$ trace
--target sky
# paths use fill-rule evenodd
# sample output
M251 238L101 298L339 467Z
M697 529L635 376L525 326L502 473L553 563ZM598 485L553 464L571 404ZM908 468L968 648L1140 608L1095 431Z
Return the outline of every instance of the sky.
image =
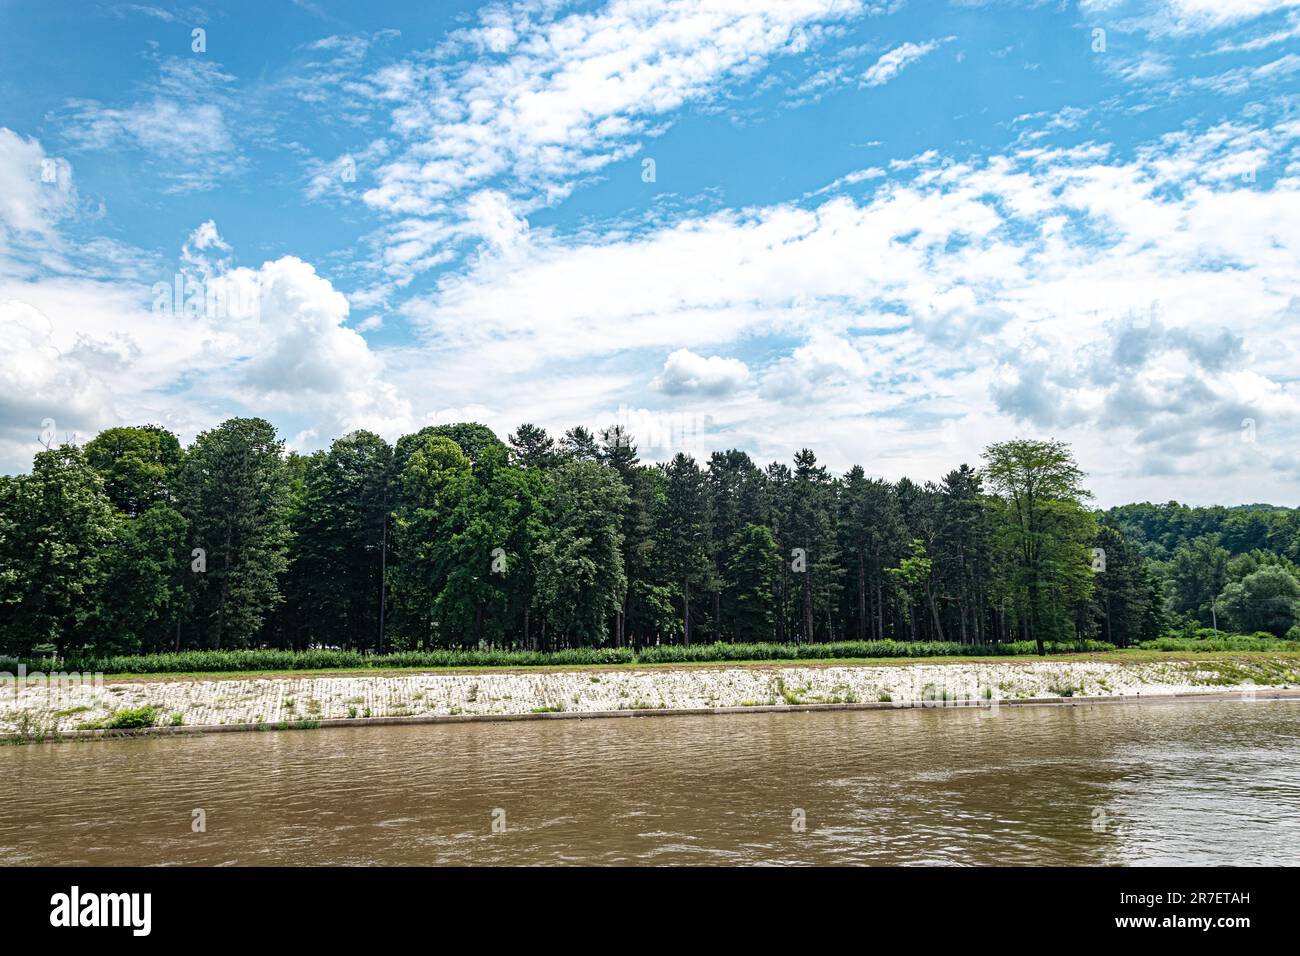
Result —
M551 430L625 424L648 461L736 446L766 464L809 446L831 470L936 480L992 442L1022 437L1070 442L1100 506L1132 500L1300 504L1300 0L635 0L493 3L298 0L189 4L0 1L0 472L25 472L44 441L84 441L110 425L160 423L186 440L234 415L268 418L293 450L312 451L357 428L394 438L428 424L475 420L505 435L526 420Z

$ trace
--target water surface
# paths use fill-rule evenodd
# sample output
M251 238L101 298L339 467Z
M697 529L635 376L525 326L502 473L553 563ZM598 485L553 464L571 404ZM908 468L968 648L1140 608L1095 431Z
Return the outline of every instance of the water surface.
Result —
M915 710L397 726L134 739L0 747L0 864L18 864L872 864L1300 864L1300 701L1005 708L992 718L973 710ZM192 832L194 809L206 812L206 832Z

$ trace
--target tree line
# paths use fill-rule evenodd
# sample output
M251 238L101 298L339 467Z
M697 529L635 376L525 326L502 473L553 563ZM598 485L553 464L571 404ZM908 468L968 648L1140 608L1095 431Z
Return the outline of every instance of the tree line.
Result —
M82 447L67 444L36 453L30 474L0 477L0 653L112 654L243 647L372 649L638 647L724 641L952 640L967 644L1100 638L1123 646L1161 635L1171 610L1164 571L1115 519L1090 509L1082 472L1064 443L1017 440L990 445L977 468L963 463L936 482L876 479L857 466L835 476L808 450L762 468L740 449L715 452L704 463L682 453L660 464L641 463L633 436L617 424L597 433L576 426L555 439L538 426L523 424L504 441L480 423L429 426L390 443L368 431L352 432L316 454L288 453L268 421L237 417L198 435L189 447L158 426L110 428Z

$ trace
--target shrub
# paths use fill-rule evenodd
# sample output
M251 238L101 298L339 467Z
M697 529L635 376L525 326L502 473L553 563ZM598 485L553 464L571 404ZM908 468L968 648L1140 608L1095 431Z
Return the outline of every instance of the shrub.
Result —
M552 651L439 649L427 651L403 651L374 656L356 651L313 649L295 652L272 649L229 650L69 658L60 667L85 673L123 674L338 669L432 669L454 667L510 667L738 662L742 661L856 659L890 657L923 658L942 656L1001 656L1035 654L1034 642L1014 642L992 645L976 645L934 641L920 642L878 641L799 644L755 643L651 646L635 651L629 648L577 648ZM1115 646L1101 641L1084 640L1071 642L1048 642L1045 647L1049 654L1111 651Z
M1140 643L1138 647L1144 650L1167 651L1293 651L1300 650L1300 640L1285 640L1270 636L1262 637L1239 635L1234 635L1211 639L1191 639L1168 636Z
M127 709L116 712L107 722L106 727L110 729L140 729L154 726L158 722L159 712L155 707L146 706L135 709Z

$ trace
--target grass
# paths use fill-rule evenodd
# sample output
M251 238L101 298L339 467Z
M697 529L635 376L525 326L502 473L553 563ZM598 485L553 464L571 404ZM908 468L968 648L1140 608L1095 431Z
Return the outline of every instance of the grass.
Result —
M131 709L126 709L115 712L104 725L108 729L140 729L155 726L158 722L160 715L158 709L152 706L146 706L141 708Z
M1285 657L1235 654L1230 657L1204 661L1198 665L1199 673L1192 678L1193 683L1209 686L1227 686L1253 683L1261 685L1289 685L1300 684L1300 660Z
M803 701L797 692L791 691L787 688L782 678L777 677L775 681L775 688L786 704L791 706L803 704Z
M1273 638L1265 638L1250 636L1229 636L1220 638L1187 638L1167 637L1152 641L1142 642L1140 649L1159 651L1200 651L1213 652L1236 651L1284 651L1293 652L1300 651L1300 641L1292 641Z
M11 743L30 743L61 739L56 719L26 710L16 712L11 717L11 733L1 738L0 742Z
M70 656L57 665L50 661L27 661L28 670L41 668L125 676L356 670L360 671L502 667L514 668L753 662L758 661L818 661L840 659L967 657L1008 657L1032 653L1035 649L1031 642L1014 642L996 645L965 645L955 642L909 642L886 640L878 641L790 644L763 643L664 645L635 650L628 648L579 648L551 652L504 650L443 650L400 652L383 655L369 655L354 651L330 650L287 651L262 649L84 657ZM1096 640L1048 644L1051 654L1110 651L1114 646ZM0 669L16 670L19 662L0 660Z
M305 719L304 720L288 721L283 720L273 725L263 723L257 725L257 731L263 731L275 730L279 731L300 730L318 729L321 726L319 720Z
M346 676L398 676L428 672L474 674L488 673L553 672L628 670L701 669L718 668L719 662L636 663L627 664L562 664L518 666L508 665L466 665L443 667L396 667L292 669L245 671L209 671L105 672L104 681L111 683L188 680L248 680L285 677ZM1060 653L1042 659L1032 652L997 656L952 654L927 658L907 657L860 657L848 656L811 659L762 659L726 661L726 667L773 667L792 666L815 667L842 666L909 666L923 660L925 664L1025 663L1049 660L1100 661L1118 663L1147 663L1161 661L1216 659L1223 656L1225 649L1198 647L1194 649L1165 650L1143 647L1100 651ZM1258 650L1231 650L1235 657L1243 654L1274 658L1300 658L1300 647L1293 649L1282 645L1295 643L1278 641L1278 647Z

